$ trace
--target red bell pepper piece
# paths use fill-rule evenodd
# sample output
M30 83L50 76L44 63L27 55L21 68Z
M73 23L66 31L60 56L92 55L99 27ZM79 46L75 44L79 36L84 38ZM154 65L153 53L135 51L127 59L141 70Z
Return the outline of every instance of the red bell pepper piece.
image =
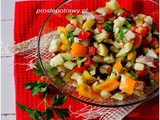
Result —
M143 27L138 27L136 30L136 32L143 36L144 38L146 36L148 29L149 28Z
M94 55L96 54L96 48L94 47L89 47L89 54Z
M140 35L136 35L135 39L134 40L133 45L135 49L139 47L141 43L142 39Z
M85 66L89 66L93 63L91 57L89 57L84 63Z
M131 29L131 31L136 32L137 27L136 26L132 26Z
M119 15L119 16L123 17L127 17L131 15L126 11L124 11L124 12Z
M136 73L138 76L139 77L143 77L147 75L148 73L148 71L146 70L138 70L140 71L136 71Z
M159 45L158 40L154 37L153 37L151 42L150 43L150 47L155 49L159 47Z
M159 63L156 61L154 61L154 66L157 68L155 69L159 69Z
M78 38L80 38L82 40L88 40L90 36L90 32L82 31L81 31L78 36Z
M150 41L146 39L142 39L141 45L144 46L148 46L150 42Z
M75 79L71 79L72 82L76 82L76 80Z
M74 69L75 72L81 72L83 71L88 67L84 66L79 66L81 67L76 66Z
M107 18L111 18L113 16L112 13L113 13L111 9L109 8L108 8L105 16L106 20Z
M102 25L100 25L97 27L99 32L101 33L102 31Z

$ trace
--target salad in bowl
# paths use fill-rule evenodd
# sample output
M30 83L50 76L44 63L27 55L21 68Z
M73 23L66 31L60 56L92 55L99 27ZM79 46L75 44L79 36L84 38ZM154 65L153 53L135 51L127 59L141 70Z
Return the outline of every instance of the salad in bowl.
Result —
M80 97L84 97L89 99L93 99L101 103L105 101L115 100L122 101L130 96L135 96L141 98L146 96L150 86L158 87L159 77L159 43L158 39L159 35L158 31L156 29L156 25L153 21L153 18L144 14L140 14L134 15L129 11L123 8L120 8L120 6L116 0L109 0L104 7L100 7L92 11L88 11L81 14L75 15L70 13L66 16L66 20L68 20L68 24L65 26L58 26L56 31L57 37L51 40L48 50L52 56L49 60L49 64L51 68L57 68L57 72L56 74L64 80L66 84L72 87L72 96L76 95Z

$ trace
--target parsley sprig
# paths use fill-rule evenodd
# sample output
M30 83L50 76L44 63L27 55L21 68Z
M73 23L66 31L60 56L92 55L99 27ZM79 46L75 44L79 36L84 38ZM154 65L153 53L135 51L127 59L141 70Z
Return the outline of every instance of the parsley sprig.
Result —
M38 60L37 60L35 64L36 69L35 67L33 70L33 72L42 77L37 81L33 82L29 82L24 85L25 89L29 89L33 97L34 96L37 94L43 94L44 97L42 101L38 104L36 108L30 108L18 102L17 101L17 105L21 108L20 109L27 112L29 117L33 118L35 120L51 120L54 116L54 114L58 114L56 115L60 117L60 118L64 118L69 117L69 110L65 108L56 108L56 106L60 106L63 105L67 98L66 96L58 96L60 95L53 96L51 105L48 103L47 98L47 97L49 93L51 85L52 87L51 83L47 83L45 78L45 74L44 74L42 69ZM63 80L60 76L56 75L57 71L57 68L51 68L48 64L44 63L43 64L46 70L49 75L56 76L53 79L54 83L59 85L63 84ZM42 111L36 110L42 105L40 104L44 104L45 109Z
M27 112L29 117L33 118L35 120L50 120L53 116L54 118L54 113L56 113L60 118L64 118L69 117L69 113L68 112L69 110L65 108L57 108L54 106L59 106L63 105L63 104L65 101L67 97L61 96L56 95L55 97L54 95L54 97L51 104L47 106L49 107L45 108L45 111L42 112L37 110L37 106L36 108L31 108L27 107L22 104L18 102L17 103L17 104L21 109L22 110ZM45 103L46 101L46 96L43 101L43 102L40 103L41 105L44 101Z

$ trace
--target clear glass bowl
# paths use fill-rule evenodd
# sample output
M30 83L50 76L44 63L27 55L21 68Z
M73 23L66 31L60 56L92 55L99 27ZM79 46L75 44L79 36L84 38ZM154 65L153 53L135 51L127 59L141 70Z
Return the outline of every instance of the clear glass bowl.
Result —
M153 98L159 94L159 85L152 87L147 88L145 91L146 96L141 98L133 95L131 96L126 96L124 100L123 101L115 100L107 100L103 102L101 102L95 99L86 98L80 96L74 92L75 88L66 83L62 85L55 85L54 81L53 80L53 76L50 76L47 72L42 61L44 60L49 62L49 61L52 57L48 50L50 43L52 38L56 37L56 32L55 32L58 26L65 26L68 22L65 16L69 13L67 12L61 11L65 9L76 10L81 10L81 11L85 10L92 11L97 9L97 8L105 6L105 4L107 0L100 0L102 1L94 0L71 0L67 1L67 0L59 4L55 9L60 13L50 13L46 19L45 20L41 28L39 35L37 51L38 52L38 56L42 69L46 76L60 92L73 98L77 100L88 104L93 105L104 107L117 107L131 105L143 102ZM158 18L159 12L158 14L159 7L157 2L150 0L117 0L120 5L121 8L124 8L130 11L135 15L141 13L148 15L149 15L154 18L154 22L159 26L159 22Z

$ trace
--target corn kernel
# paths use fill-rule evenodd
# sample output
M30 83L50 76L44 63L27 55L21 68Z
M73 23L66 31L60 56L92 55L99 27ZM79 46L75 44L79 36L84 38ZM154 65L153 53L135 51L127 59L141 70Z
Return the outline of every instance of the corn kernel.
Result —
M134 52L130 52L127 57L128 60L134 60L136 56L136 51L132 51Z

